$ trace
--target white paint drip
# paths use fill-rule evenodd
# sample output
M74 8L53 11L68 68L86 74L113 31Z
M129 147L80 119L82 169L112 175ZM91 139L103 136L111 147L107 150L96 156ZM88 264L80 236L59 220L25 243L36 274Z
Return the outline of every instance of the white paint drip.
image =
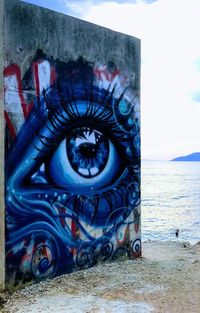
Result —
M16 75L11 75L4 78L5 94L5 109L7 112L18 113L23 115L23 111L22 110L20 96L19 97L18 83Z
M81 138L77 137L75 143L76 141L76 147L77 147L82 144L85 143L90 143L95 144L96 142L95 133L93 132L92 131L91 135L89 131L87 132L82 133L84 134L85 138Z
M18 133L25 120L24 119L24 115L22 110L21 101L18 88L18 81L16 75L11 75L4 78L4 82L5 92L4 96L5 102L5 110L9 115L12 123L15 129L16 133ZM17 118L16 120L16 116L17 114Z
M46 90L50 85L50 81L51 69L50 65L48 61L43 61L43 62L38 64L38 69L39 83L39 87L40 95L42 92L44 88Z

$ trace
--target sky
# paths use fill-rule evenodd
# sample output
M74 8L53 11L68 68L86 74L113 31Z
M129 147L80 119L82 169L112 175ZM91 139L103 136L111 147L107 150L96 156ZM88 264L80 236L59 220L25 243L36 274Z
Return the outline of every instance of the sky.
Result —
M142 62L141 67L141 150L143 159L169 160L175 157L200 151L200 39L199 35L200 25L200 0L103 0L59 0L55 1L49 0L24 0L26 2L46 7L53 10L77 17L108 28L140 38L142 47L141 58Z

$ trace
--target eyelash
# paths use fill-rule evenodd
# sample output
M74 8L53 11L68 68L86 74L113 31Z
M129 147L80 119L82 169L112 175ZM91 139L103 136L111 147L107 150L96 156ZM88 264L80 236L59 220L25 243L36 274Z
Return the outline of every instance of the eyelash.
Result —
M51 150L59 144L64 138L63 134L67 127L69 134L71 129L81 125L83 120L92 131L95 124L95 128L102 128L103 133L107 132L109 135L111 140L117 144L119 150L123 150L122 142L126 142L131 139L127 136L125 138L124 132L120 130L115 121L113 117L112 107L113 97L115 86L110 94L109 92L109 88L105 91L103 96L100 101L99 96L100 92L97 88L97 99L94 98L94 88L92 85L92 91L90 95L90 101L88 101L87 90L85 90L87 109L85 114L80 120L80 115L78 109L74 93L70 96L68 91L67 93L70 98L66 100L60 97L60 102L63 109L65 113L68 118L65 117L62 112L59 112L59 110L50 110L49 115L49 120L51 124L51 128L46 125L47 128L53 136L54 138L46 137L38 134L40 142L44 144L44 146ZM139 168L138 162L139 158L133 160L129 157L122 151L124 156L125 164L128 164L130 168ZM54 107L50 99L44 90L43 94L47 107L52 108ZM116 101L115 105L118 105L123 97L123 93ZM71 98L73 98L73 103L72 105ZM74 111L73 106L76 106ZM135 136L138 134L136 132ZM42 152L39 148L38 150ZM37 149L37 146L34 147ZM44 156L40 156L40 158Z
M58 108L55 109L55 106L52 102L50 98L44 90L43 95L46 106L48 109L48 120L51 126L50 128L47 122L45 126L52 135L50 138L41 134L38 131L37 136L44 149L45 148L50 149L58 145L58 143L64 138L63 134L65 131L69 131L77 126L77 124L85 123L87 122L91 129L94 126L95 129L98 124L98 129L101 128L105 131L105 129L116 143L120 145L121 141L125 142L130 139L125 138L124 133L118 127L113 117L112 106L114 87L111 93L109 93L109 87L104 93L103 98L99 99L99 89L97 89L97 99L94 98L94 91L95 87L92 87L92 91L90 95L90 99L88 100L87 90L85 90L85 97L86 97L83 101L87 102L87 107L85 115L80 118L77 105L73 88L72 89L72 95L70 95L69 91L67 92L68 96L67 100L63 99L61 92L60 91L59 102L62 108L62 111ZM47 151L41 150L35 143L34 145L35 148L42 153ZM123 93L120 98L116 100L116 105L122 100ZM56 90L59 96L59 89ZM72 104L71 98L73 98L73 102ZM39 158L44 157L40 155ZM103 125L100 128L99 125Z
M60 89L59 85L53 87L53 95L51 89L49 95L44 89L43 93L43 97L48 113L47 121L45 126L52 136L48 137L37 132L37 136L42 146L43 147L38 147L35 143L34 146L39 152L39 156L34 159L38 160L43 159L48 152L53 151L64 138L63 133L68 132L74 128L80 126L83 122L92 129L93 125L97 129L102 129L108 133L111 138L121 150L123 150L122 142L126 142L130 140L130 136L125 138L124 132L120 130L114 119L112 110L113 106L113 100L115 105L119 104L125 94L123 92L118 99L114 100L113 95L115 90L115 86L110 93L110 86L104 91L92 85L86 88L83 88L84 84L80 90L82 90L81 99L76 99L76 97L73 85L71 83L69 91L68 85L64 92ZM123 157L131 173L128 173L126 177L120 180L120 184L116 185L115 190L109 190L100 194L109 204L111 215L117 203L117 196L124 200L124 193L128 182L129 185L133 180L139 183L139 180L135 171L137 162L131 160L123 151ZM91 224L93 224L98 213L99 194L95 194L93 199L94 209L94 213ZM86 109L85 113L82 117L79 112L77 102L81 100L86 103ZM79 206L74 204L78 216L79 214ZM59 195L54 199L52 200L52 204L57 201ZM63 93L66 94L64 99ZM48 122L51 124L49 128ZM55 103L51 100L54 99Z

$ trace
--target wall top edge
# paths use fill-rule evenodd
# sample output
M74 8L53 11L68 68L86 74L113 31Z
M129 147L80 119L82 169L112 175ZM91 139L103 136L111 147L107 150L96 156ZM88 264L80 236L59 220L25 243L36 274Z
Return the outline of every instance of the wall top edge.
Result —
M139 42L141 41L141 39L135 36L130 35L122 32L111 29L107 27L96 24L70 15L52 10L48 8L43 7L38 5L31 4L24 1L16 0L9 0L9 6L18 4L20 6L28 9L29 8L36 9L39 11L40 11L45 14L49 14L58 18L59 17L74 20L74 22L78 22L87 25L93 25L98 28L102 30L102 31L105 30L106 32L110 32L115 33L120 35L118 36L123 36L128 38L133 39ZM1 0L4 1L6 0Z

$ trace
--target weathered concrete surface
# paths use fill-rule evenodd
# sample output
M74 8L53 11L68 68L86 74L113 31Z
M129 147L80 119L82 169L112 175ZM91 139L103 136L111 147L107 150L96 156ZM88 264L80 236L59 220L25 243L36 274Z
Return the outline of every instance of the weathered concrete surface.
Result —
M3 28L4 20L3 8L4 6L4 0L0 0L0 290L4 289L5 271L4 261L5 259L5 251L4 253L5 247L5 233L4 235L5 229L5 224L4 219L5 221L4 215L5 217L4 210L4 91L3 78L4 56L4 26Z
M27 69L34 56L37 49L41 49L47 55L65 62L69 60L77 60L80 56L92 62L98 61L102 64L106 64L112 60L118 60L117 64L120 69L135 69L135 73L140 74L140 40L131 36L125 35L69 16L36 6L15 0L10 0L6 2L6 31L5 33L6 59L9 65L12 61L20 66L22 75ZM140 80L138 77L133 81L139 84Z

